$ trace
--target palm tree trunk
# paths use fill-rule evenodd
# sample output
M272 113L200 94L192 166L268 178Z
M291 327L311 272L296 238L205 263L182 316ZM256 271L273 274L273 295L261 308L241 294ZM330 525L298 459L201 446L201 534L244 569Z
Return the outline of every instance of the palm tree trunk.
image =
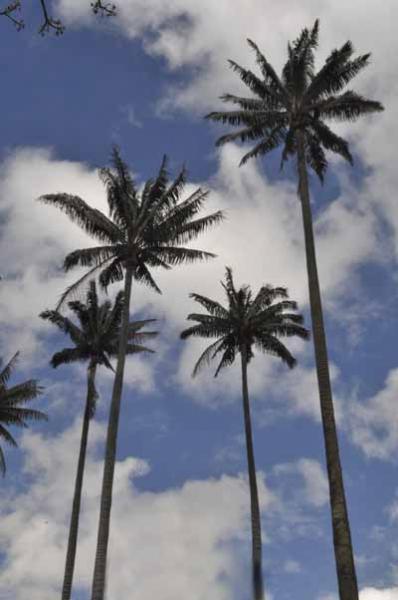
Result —
M118 359L110 409L107 434L103 479L100 506L100 512L95 563L92 588L92 600L104 600L107 557L113 484L117 445L117 437L123 382L124 371L128 338L128 330L133 270L134 266L130 265L126 267L124 297L124 304L121 325Z
M241 349L242 389L243 406L248 468L250 492L251 510L252 542L252 566L253 594L254 600L263 600L264 596L262 569L262 550L261 525L255 462L253 445L249 398L247 376L247 349L244 345Z
M299 179L298 192L302 208L306 253L310 303L317 375L321 409L329 487L335 557L340 600L358 600L358 590L351 537L340 458L329 371L327 350L319 283L317 269L308 180L305 157L304 135L300 132L298 140L298 175Z
M71 596L73 578L78 534L80 511L83 481L90 420L92 416L92 407L94 399L94 383L96 371L96 363L90 363L87 372L87 395L82 427L78 464L74 492L73 502L70 523L68 543L61 600L70 600Z

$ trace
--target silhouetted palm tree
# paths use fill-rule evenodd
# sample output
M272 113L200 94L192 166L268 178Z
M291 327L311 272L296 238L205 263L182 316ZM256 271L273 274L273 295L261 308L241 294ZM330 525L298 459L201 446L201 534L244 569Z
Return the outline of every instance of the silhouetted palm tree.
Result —
M193 373L195 376L201 368L217 357L222 356L215 374L216 377L221 369L232 364L239 352L241 357L243 407L251 504L252 544L253 595L255 600L263 600L262 553L261 526L252 433L247 375L247 366L253 356L253 347L262 352L278 357L292 369L297 362L278 337L297 336L308 339L309 332L301 325L303 318L300 314L284 311L297 309L296 303L288 299L287 289L279 287L262 286L254 299L249 286L243 286L239 290L235 290L231 268L226 269L226 282L222 284L227 296L228 308L208 298L197 294L190 294L208 313L190 314L187 318L197 323L181 333L181 338L185 339L189 337L216 338L204 351L196 363ZM275 303L280 297L284 300Z
M311 30L305 28L293 43L288 45L288 58L280 78L252 40L247 41L254 51L261 71L261 78L232 61L228 62L254 95L244 98L229 94L222 95L222 100L236 104L237 110L210 113L206 118L240 127L239 131L219 137L218 146L237 139L243 142L259 140L257 144L242 157L241 165L251 158L267 154L279 146L283 146L281 165L291 156L296 156L298 173L298 193L302 208L311 311L318 381L330 492L334 544L339 590L341 600L358 600L358 592L352 545L339 452L329 372L326 341L317 269L309 190L307 167L311 167L322 182L328 164L324 150L329 150L340 155L349 162L353 162L347 141L335 134L325 122L330 121L353 121L361 116L384 110L379 102L369 100L351 90L341 93L345 86L364 68L369 64L370 53L353 58L353 48L351 42L347 42L339 49L333 50L320 70L316 72L314 66L314 51L317 47L319 24L317 20Z
M223 219L221 211L198 218L208 194L199 188L184 200L180 201L187 175L184 168L170 184L164 158L156 178L145 183L140 192L116 148L112 156L113 169L106 168L101 170L100 175L106 187L110 218L88 205L78 197L61 193L42 196L41 200L58 207L85 231L99 241L101 245L77 250L69 254L65 259L64 266L66 270L79 266L90 267L89 271L67 290L61 299L61 304L67 296L96 271L100 271L99 282L105 289L113 282L124 280L125 303L122 318L120 341L107 436L97 549L93 581L92 600L103 600L104 596L107 551L109 535L110 516L120 408L128 330L131 289L133 280L147 285L156 291L161 292L150 271L153 266L168 269L176 265L214 257L211 253L183 246Z
M25 408L24 405L36 398L42 393L43 389L34 378L8 388L7 384L14 370L19 356L19 352L17 352L0 372L0 439L17 448L17 442L7 428L11 425L19 427L27 427L27 421L32 420L47 420L47 416L43 412L33 409ZM6 465L3 451L0 445L0 470L4 477L6 471ZM2 362L0 358L0 367Z
M41 313L42 318L51 322L70 337L74 345L55 353L50 362L54 369L60 365L78 362L87 362L87 393L82 428L78 463L71 516L62 593L62 600L70 600L71 595L76 552L85 461L90 421L94 415L98 396L95 385L95 379L97 367L102 365L114 371L109 359L118 355L118 345L124 300L122 291L118 293L113 304L108 300L99 305L95 281L91 281L85 304L79 301L68 302L68 306L77 318L79 326L56 310L48 310ZM139 352L154 352L139 343L158 334L154 332L141 330L146 324L155 321L151 319L133 322L129 322L129 340L127 346L126 353L131 354Z

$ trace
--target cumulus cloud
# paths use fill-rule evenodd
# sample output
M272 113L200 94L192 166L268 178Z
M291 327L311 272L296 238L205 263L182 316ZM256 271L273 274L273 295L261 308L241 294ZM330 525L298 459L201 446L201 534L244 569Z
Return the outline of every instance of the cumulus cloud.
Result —
M226 62L229 57L246 65L254 62L245 41L248 37L255 40L279 70L286 57L286 41L295 37L304 26L309 26L319 17L321 21L321 41L318 59L323 60L333 48L349 39L353 40L359 52L368 52L370 38L373 42L373 67L358 78L362 86L374 90L375 84L384 91L387 86L384 82L395 72L394 59L387 61L382 59L387 55L395 56L391 50L397 43L389 23L396 12L396 3L392 0L386 0L380 8L372 5L368 7L366 18L358 19L362 6L360 0L355 0L348 6L341 1L328 0L320 5L312 0L298 4L292 0L277 5L271 1L253 0L249 9L245 0L239 0L233 4L206 0L199 4L193 0L174 0L166 4L160 0L124 0L119 7L119 18L113 21L113 27L130 39L141 38L148 53L165 59L170 69L195 66L195 70L187 83L169 91L169 98L173 100L173 106L179 106L200 112L214 105L216 96L224 91L238 88L237 78L228 71ZM89 18L89 8L77 0L58 0L58 9L65 20L71 25L93 25L93 20ZM219 35L225 28L228 23L228 34ZM219 89L219 94L214 88L215 80Z
M396 400L398 392L398 369L392 369L388 374L383 388L368 400L361 402L354 400L351 405L349 426L352 432L352 439L363 451L367 456L382 459L395 460L398 443L398 417L396 409Z
M368 587L360 590L359 596L360 600L398 600L398 588L378 588ZM319 600L338 600L337 594L328 594L320 597Z
M382 589L367 587L362 590L360 594L360 600L398 600L398 587Z
M328 502L329 498L328 483L324 469L317 460L306 458L302 458L297 461L290 463L279 464L274 467L274 472L278 475L299 475L302 479L304 485L297 489L298 499L317 508L324 506Z
M223 476L219 479L189 480L182 487L169 489L156 493L141 490L137 480L148 474L149 466L145 461L129 457L116 465L110 547L108 592L110 600L128 595L132 598L161 598L165 600L186 596L199 599L208 596L222 600L229 598L236 577L250 579L231 544L235 540L249 540L249 503L247 483L244 478ZM30 432L22 437L21 448L25 455L24 472L26 488L2 493L0 528L1 550L5 555L0 581L0 597L24 600L27 594L34 600L51 600L58 594L61 582L75 464L75 458L69 449L78 447L80 424L77 420L74 426L55 437L47 438ZM91 581L96 534L102 469L98 454L104 443L105 427L94 422L91 427L89 451L85 478L81 525L75 582L78 590L87 590ZM260 475L259 481L260 499L263 510L276 501Z

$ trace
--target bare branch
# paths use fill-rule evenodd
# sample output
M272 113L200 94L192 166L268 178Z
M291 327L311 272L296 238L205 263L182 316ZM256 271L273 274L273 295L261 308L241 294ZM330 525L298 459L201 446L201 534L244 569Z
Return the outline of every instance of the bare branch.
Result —
M49 15L46 4L45 0L40 0L43 16L44 21L43 22L39 29L39 35L43 36L53 30L57 36L61 35L65 32L65 27L59 19L54 19Z
M109 2L104 3L100 0L96 0L90 3L94 14L99 16L104 17L116 16L117 12L116 5Z
M48 0L39 0L39 4L41 8L42 18L42 23L39 28L38 33L43 36L51 32L55 33L56 37L61 35L65 32L65 27L61 20L52 17L49 11L48 4ZM19 31L25 27L25 21L21 18L17 18L16 13L22 9L22 0L12 0L9 4L2 9L0 7L0 17L3 16L7 17L14 25L18 31ZM93 0L90 4L94 15L97 15L101 17L111 17L116 16L117 12L116 5L111 2L100 0Z
M4 16L11 20L15 26L18 32L25 27L25 23L24 23L23 19L19 19L14 16L14 13L21 10L21 4L20 0L15 0L5 7L4 9L0 10L0 16Z

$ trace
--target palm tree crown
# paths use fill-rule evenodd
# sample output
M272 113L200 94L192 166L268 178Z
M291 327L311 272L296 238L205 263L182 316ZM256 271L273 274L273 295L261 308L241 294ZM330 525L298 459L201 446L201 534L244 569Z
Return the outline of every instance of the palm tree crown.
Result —
M202 209L208 193L199 188L183 201L179 201L187 178L184 168L170 185L166 168L167 160L164 156L157 178L146 181L143 190L139 191L116 147L112 155L113 168L100 169L100 176L106 188L110 217L91 207L79 197L63 193L43 195L39 200L57 206L102 245L72 251L64 260L65 271L77 266L90 267L89 271L62 294L58 308L68 295L94 273L100 270L99 282L106 289L110 283L123 280L123 270L130 265L134 279L147 285L156 291L161 292L149 271L153 267L170 268L175 265L213 257L211 253L183 246L211 226L221 221L223 217L221 211L195 219Z
M214 376L217 376L221 369L233 363L237 353L244 351L248 363L253 356L253 348L265 353L277 356L291 368L295 366L296 360L278 338L286 336L298 336L304 339L309 338L309 331L302 326L303 319L302 315L292 312L298 308L296 302L289 300L286 288L278 287L274 288L268 285L262 286L254 298L249 286L243 286L237 290L234 285L231 268L227 268L225 282L221 282L226 294L228 302L227 308L215 301L195 293L190 296L206 310L207 314L191 313L187 318L197 323L180 333L183 340L189 337L217 338L200 356L194 368L193 375L197 374L200 369L218 356L220 356L220 361ZM284 299L275 303L278 298Z
M2 369L0 373L0 439L17 448L17 442L8 430L8 426L12 425L20 427L27 427L27 421L32 420L47 420L47 416L43 412L33 409L25 408L25 404L39 396L43 392L43 387L39 386L36 380L29 380L11 387L6 386L16 365L19 355L18 351ZM0 445L0 470L4 476L6 470L6 465L3 451Z
M328 164L324 150L330 150L352 163L352 158L347 141L335 134L327 125L325 121L352 121L365 114L384 110L379 102L366 99L354 91L348 90L341 93L345 86L364 68L369 64L370 53L353 58L353 46L349 40L341 48L333 50L320 70L315 72L314 51L318 44L319 22L317 19L311 30L305 28L294 42L288 45L288 57L280 78L253 41L248 40L250 47L254 50L261 73L261 78L231 60L230 65L253 94L249 99L225 93L220 99L238 106L237 110L209 113L206 118L239 127L238 131L218 138L217 146L234 140L247 141L259 140L257 144L242 157L241 164L253 157L266 154L283 144L281 164L297 152L299 131L304 134L305 154L306 161L322 181Z
M78 301L69 301L68 306L78 319L79 326L56 310L48 310L41 313L41 318L48 320L69 336L75 347L66 348L54 354L51 360L51 365L55 368L60 365L80 361L84 362L89 361L91 365L102 365L114 371L109 359L118 356L120 331L124 301L124 294L121 290L117 295L113 304L108 299L99 305L95 280L91 280L85 303ZM156 331L140 331L144 326L155 321L155 319L147 319L129 322L128 342L126 352L130 354L141 352L154 352L150 349L140 343L157 335ZM94 403L98 396L94 387L92 396ZM95 410L95 403L92 407L92 417ZM94 379L90 382L94 386Z

